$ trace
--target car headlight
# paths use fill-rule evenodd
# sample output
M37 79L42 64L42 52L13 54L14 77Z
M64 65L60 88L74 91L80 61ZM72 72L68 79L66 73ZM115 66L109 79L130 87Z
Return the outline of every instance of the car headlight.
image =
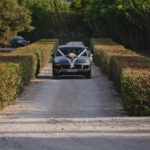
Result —
M87 60L83 62L86 64L88 64L91 63Z

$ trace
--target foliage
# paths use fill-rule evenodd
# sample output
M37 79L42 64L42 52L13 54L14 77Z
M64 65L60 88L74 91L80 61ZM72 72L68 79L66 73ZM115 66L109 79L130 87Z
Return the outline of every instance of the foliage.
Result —
M0 34L4 40L14 35L18 32L22 31L26 28L28 28L31 21L30 18L30 14L31 12L32 21L31 25L35 28L30 32L25 31L19 34L23 35L27 39L31 41L36 41L42 38L59 38L63 43L72 40L83 40L87 41L91 37L109 37L118 42L124 45L128 48L136 50L149 50L150 44L150 2L147 0L83 0L72 0L71 2L67 2L62 0L6 0L1 0L0 5L0 12L2 12L0 15ZM19 3L17 5L16 1ZM14 7L10 7L13 5Z
M143 50L141 49L147 50L149 49L150 33L150 2L147 0L123 0L125 1L119 0L93 0L95 1L91 1L88 11L87 16L91 25L93 26L93 30L94 36L97 36L110 37L116 41L123 44L124 45L129 48L136 50Z
M61 0L31 0L26 2L26 7L31 11L32 17L32 25L36 28L30 33L23 33L21 34L32 41L37 40L41 38L59 38L63 43L70 40L87 40L91 37L110 37L114 40L124 45L128 48L136 50L149 50L150 44L150 2L147 0L86 0L73 0L69 3Z
M123 98L123 103L126 110L130 115L150 115L150 59L139 55L134 52L131 51L126 49L122 46L114 42L109 39L104 39L100 38L102 39L92 39L91 43L92 43L93 50L94 54L94 60L102 69L114 82L118 90L121 94Z
M63 34L66 29L65 28L64 22L65 14L67 11L65 8L65 6L62 7L62 2L59 0L54 1L44 0L30 0L27 4L27 6L26 6L30 11L32 15L32 26L36 27L35 28L31 33L24 33L25 36L32 41L38 40L42 38L48 38L57 37L58 35L58 30L63 30ZM63 15L64 13L64 17Z
M27 54L4 54L2 55L1 53L0 58L0 63L3 62L7 62L7 63L11 62L12 63L16 63L20 66L22 70L22 74L20 75L22 79L22 86L24 86L28 84L31 78L35 76L36 68L37 60L35 56L33 55L34 56Z
M34 78L47 63L49 62L51 53L54 51L58 42L56 39L52 40L53 39L44 39L46 40L41 40L25 47L19 48L15 51L7 54L1 53L0 56L0 104L0 108L2 108L8 104L15 99L18 94L23 90L24 86L28 84L32 78Z
M22 72L22 71L18 64L10 63L0 63L0 80L1 78L0 83L0 106L1 110L3 108L15 99L19 92L19 91L21 84L21 76L20 76Z
M30 24L31 22L30 12L22 5L20 7L16 1L17 0L1 0L0 3L0 42L3 43L7 42L19 32L26 30L30 30L31 28Z
M47 0L43 1L44 0L30 0L26 5L26 6L30 11L32 15L32 24L35 28L32 32L28 33L24 32L20 34L22 35L31 41L34 41L43 38L57 38L62 39L63 42L67 42L67 41L72 39L76 40L80 40L83 36L86 38L88 33L89 33L88 27L82 19L82 16L73 11L68 2L64 2L61 0L50 0L52 1Z
M126 109L130 115L139 116L150 115L150 69L145 69L131 70L129 71L128 69L124 71L121 76L121 90L123 98L123 103Z

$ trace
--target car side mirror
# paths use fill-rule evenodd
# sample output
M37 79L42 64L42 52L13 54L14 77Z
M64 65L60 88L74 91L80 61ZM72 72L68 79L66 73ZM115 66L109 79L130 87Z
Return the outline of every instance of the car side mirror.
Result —
M88 57L93 57L93 54L89 52L88 55Z
M89 57L92 62L93 60L93 54L89 53Z

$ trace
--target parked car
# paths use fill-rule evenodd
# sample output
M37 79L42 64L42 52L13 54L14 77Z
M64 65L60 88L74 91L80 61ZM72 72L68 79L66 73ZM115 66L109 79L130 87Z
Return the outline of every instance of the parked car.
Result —
M24 40L19 40L17 43L17 47L21 47L26 46L31 42Z
M23 46L27 46L30 42L25 40L24 38L20 36L16 36L15 38L10 41L11 46L14 48Z
M61 75L83 75L87 78L91 78L91 63L90 56L92 56L88 52L86 47L79 44L80 45L75 44L75 45L66 44L68 45L63 45L59 46L55 53L56 54L52 54L52 61L53 73L53 77L56 78Z

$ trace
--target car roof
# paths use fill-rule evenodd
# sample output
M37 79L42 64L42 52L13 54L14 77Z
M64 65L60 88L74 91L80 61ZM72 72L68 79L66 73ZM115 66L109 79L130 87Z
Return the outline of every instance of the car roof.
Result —
M85 48L85 46L78 44L73 45L69 44L67 45L61 45L57 47L60 48Z
M84 46L84 43L81 41L71 41L65 44L68 45L80 45Z
M83 44L83 42L81 41L71 41L66 44Z

